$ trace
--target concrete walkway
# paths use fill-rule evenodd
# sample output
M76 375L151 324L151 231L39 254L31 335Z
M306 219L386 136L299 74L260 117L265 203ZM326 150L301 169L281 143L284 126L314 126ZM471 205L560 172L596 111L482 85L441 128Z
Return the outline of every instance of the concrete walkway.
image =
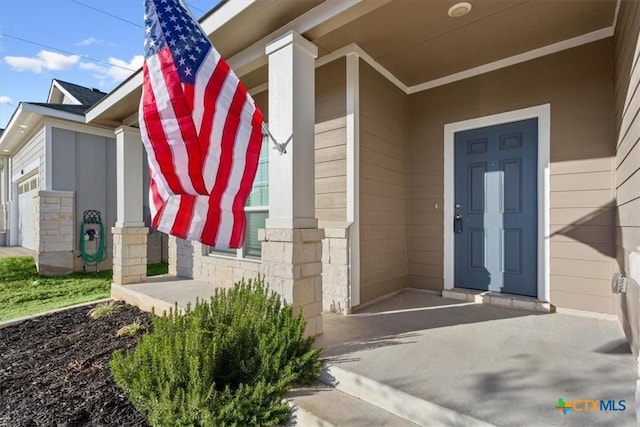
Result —
M0 258L7 258L18 257L33 256L33 251L22 247L8 247L0 246Z
M636 366L618 321L595 316L586 317L564 314L547 314L451 300L416 290L409 289L347 317L324 313L324 333L316 339L317 346L322 347L326 365L322 379L337 390L306 390L292 400L299 409L300 425L363 427L377 424L393 426L413 425L482 426L635 426ZM173 306L174 301L182 307L198 298L207 298L214 294L213 286L202 282L166 276L147 279L145 283L112 287L112 297L125 300L149 311L153 304L158 312ZM621 409L620 401L624 400L625 411L570 411L566 414L554 408L561 397L566 402L589 400L615 401L615 409ZM379 407L394 415L381 418ZM347 406L337 411L336 402Z
M501 426L582 425L605 426L636 426L634 406L636 371L629 347L617 321L560 314L543 314L449 300L414 290L407 290L395 296L371 306L357 314L349 316L324 315L324 335L318 337L317 344L323 347L327 363L422 399L482 421ZM626 411L604 412L571 411L566 415L555 409L559 397L567 401L582 400L625 400Z

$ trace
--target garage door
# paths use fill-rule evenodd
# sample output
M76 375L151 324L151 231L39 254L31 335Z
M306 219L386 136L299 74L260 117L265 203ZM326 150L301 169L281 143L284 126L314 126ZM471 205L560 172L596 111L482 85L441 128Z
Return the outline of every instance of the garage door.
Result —
M20 246L30 249L35 250L35 220L34 213L33 198L36 194L38 187L39 180L37 175L21 181L18 185L18 241Z

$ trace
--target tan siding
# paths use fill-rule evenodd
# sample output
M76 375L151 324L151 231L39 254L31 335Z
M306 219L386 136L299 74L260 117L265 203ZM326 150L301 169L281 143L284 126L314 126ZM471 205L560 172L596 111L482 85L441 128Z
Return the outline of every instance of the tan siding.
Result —
M346 218L346 78L346 65L344 59L331 63L316 70L316 115L315 138L315 165L316 217L322 221L335 221L344 222ZM263 91L253 96L268 122L268 91Z
M346 60L342 59L316 69L316 124L315 131L316 217L322 221L346 221L346 67Z
M615 148L611 112L613 97L613 40L607 39L413 95L410 99L411 206L409 251L412 255L409 267L410 285L433 289L442 289L443 229L443 130L445 124L547 103L551 103L551 274L554 278L551 284L551 302L557 306L605 312L612 312L610 281L613 270L613 252L615 213L613 208L614 162ZM583 280L590 280L588 293L575 285Z
M618 206L616 236L618 268L624 274L629 274L631 267L629 255L640 246L640 47L639 43L640 29L640 2L622 0L620 7L615 37L615 99L614 106L617 137L616 169L615 173L617 208ZM615 307L635 355L640 353L640 282L631 278L627 293L616 299Z
M409 165L407 131L408 97L361 60L360 65L360 212L361 304L407 286L408 262L407 246L408 232L408 173Z

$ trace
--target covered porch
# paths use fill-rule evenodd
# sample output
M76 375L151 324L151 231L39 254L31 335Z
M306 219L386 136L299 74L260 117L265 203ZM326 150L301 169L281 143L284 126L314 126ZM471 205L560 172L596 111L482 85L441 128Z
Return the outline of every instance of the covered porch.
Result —
M374 422L378 425L461 425L587 425L610 426L635 425L636 365L623 331L615 317L603 315L582 316L521 310L443 298L423 290L407 289L346 316L329 313L324 315L324 333L317 338L316 345L323 350L325 367L318 388L294 390L291 395L298 424L361 426ZM145 308L155 307L157 312L173 307L176 301L179 307L213 295L214 287L206 283L167 276L124 287L113 285L113 296ZM614 402L615 411L591 410L578 400ZM576 408L566 414L556 408L559 398L573 402Z

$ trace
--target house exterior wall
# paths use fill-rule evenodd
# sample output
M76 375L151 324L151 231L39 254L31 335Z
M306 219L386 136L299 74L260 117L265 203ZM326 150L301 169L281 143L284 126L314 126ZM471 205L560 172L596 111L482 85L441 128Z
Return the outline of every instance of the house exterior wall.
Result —
M35 162L37 162L40 174L40 188L44 188L45 171L44 166L44 144L45 134L44 127L42 127L12 156L11 169L11 178L16 177L20 180L19 176L31 172L27 168Z
M628 293L619 295L616 301L616 307L619 317L636 356L640 353L640 45L639 41L640 31L640 3L636 1L622 1L620 8L615 37L615 102L614 106L617 141L615 164L615 175L617 215L617 260L621 273L628 277Z
M112 252L113 240L111 229L115 224L117 214L116 191L116 148L115 139L52 126L51 134L52 140L51 166L52 190L74 192L75 198L73 229L74 271L81 271L83 266L79 248L79 233L84 211L92 209L100 211L106 234L107 259L99 265L100 269L111 268L113 256ZM167 259L167 236L151 229L147 240L148 248L147 260L151 263ZM143 167L144 188L148 190L148 167ZM148 197L144 194L143 206L148 206ZM89 251L94 251L93 245Z
M74 271L82 271L82 260L76 256L80 255L78 239L84 211L92 209L100 211L106 234L106 245L108 257L98 268L103 269L112 267L112 253L113 243L111 229L115 224L116 216L116 176L115 139L55 127L51 129L52 140L51 167L52 189L56 191L70 191L75 193L75 202L73 224Z
M613 97L613 39L607 39L415 94L410 96L410 156L411 184L410 191L409 286L435 290L443 289L443 132L445 124L549 103L551 107L551 173L550 216L551 231L550 254L550 281L551 303L559 307L599 312L613 313L614 307L610 284L614 268L614 210L613 161L615 150L611 112Z
M320 222L331 221L346 221L346 215L346 63L345 58L341 59L317 68L315 81L316 91L315 160L315 192L316 216Z
M315 137L316 216L319 220L321 228L328 230L322 242L323 278L325 291L322 293L324 309L344 313L348 308L349 265L348 250L348 225L346 220L346 62L343 58L316 69L316 114ZM263 266L259 260L241 259L219 254L210 254L206 246L170 237L169 242L169 253L170 273L183 277L189 277L205 281L221 287L226 287L243 278L248 279L263 273ZM261 109L268 124L268 92L264 91L252 96Z
M407 286L408 267L409 169L409 146L407 137L409 104L407 95L363 61L360 61L360 147L359 151L360 169L360 304L365 303L379 297Z

